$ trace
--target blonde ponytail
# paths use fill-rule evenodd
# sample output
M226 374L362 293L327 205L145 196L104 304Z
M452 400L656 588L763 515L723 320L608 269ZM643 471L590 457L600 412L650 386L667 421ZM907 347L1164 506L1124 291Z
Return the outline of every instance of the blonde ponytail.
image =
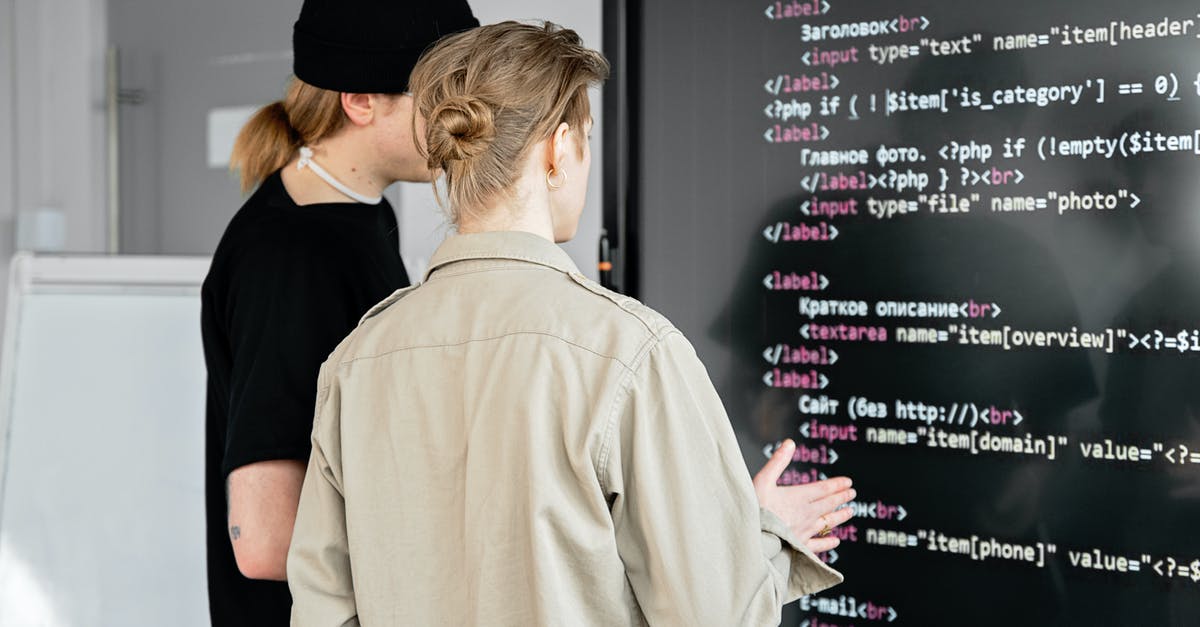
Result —
M240 173L242 191L247 192L255 188L273 173L288 163L302 145L313 144L332 135L341 129L347 120L341 105L340 93L315 87L292 77L284 100L267 105L258 111L241 130L235 142L231 157L231 169Z
M290 159L297 146L298 136L289 123L283 101L278 101L260 109L241 130L236 138L231 158L231 169L240 173L242 191L247 192L256 187L272 173L285 165Z

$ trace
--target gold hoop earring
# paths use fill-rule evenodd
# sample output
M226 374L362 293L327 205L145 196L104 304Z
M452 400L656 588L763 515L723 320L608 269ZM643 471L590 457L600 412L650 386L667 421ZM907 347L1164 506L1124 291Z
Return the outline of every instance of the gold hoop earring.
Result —
M552 179L556 173L558 173L557 169L551 168L546 174L546 181L548 186L552 191L560 189L565 184L566 178L565 173L562 173L562 182L555 184Z

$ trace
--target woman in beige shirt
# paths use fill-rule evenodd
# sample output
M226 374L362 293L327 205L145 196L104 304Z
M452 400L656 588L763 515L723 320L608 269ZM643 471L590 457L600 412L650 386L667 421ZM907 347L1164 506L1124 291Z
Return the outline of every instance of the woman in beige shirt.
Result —
M722 404L690 344L668 320L634 300L606 290L583 276L557 244L574 236L584 203L590 159L588 89L607 77L607 63L571 30L509 23L478 28L443 40L418 63L410 82L430 168L443 170L447 211L457 230L435 253L422 284L396 293L374 308L322 366L310 458L288 561L294 625L698 625L729 626L778 624L782 604L842 580L813 554L837 545L827 531L848 519L853 490L845 477L794 488L775 485L795 449L788 441L751 482Z

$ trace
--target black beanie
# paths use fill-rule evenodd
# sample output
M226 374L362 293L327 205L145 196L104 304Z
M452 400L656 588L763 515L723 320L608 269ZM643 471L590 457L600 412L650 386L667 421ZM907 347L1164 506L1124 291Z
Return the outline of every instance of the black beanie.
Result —
M293 71L296 77L313 86L333 91L353 93L381 93L394 94L406 91L410 74L421 54L442 36L479 26L466 0L428 0L406 1L368 0L304 0L293 34L294 62Z

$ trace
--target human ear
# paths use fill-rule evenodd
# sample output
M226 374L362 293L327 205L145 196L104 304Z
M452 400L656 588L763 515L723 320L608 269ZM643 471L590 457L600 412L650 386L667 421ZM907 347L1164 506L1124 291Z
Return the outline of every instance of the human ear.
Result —
M548 152L549 150L548 159L549 161L548 168L553 169L558 169L562 165L564 157L574 144L571 132L571 128L566 122L562 122L554 131L549 139Z
M341 103L343 110L351 122L357 126L364 126L368 125L373 121L376 111L376 100L369 94L341 93Z

